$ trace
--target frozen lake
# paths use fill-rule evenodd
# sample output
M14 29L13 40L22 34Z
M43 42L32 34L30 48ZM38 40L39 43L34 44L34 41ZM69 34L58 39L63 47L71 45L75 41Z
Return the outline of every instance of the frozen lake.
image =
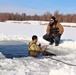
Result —
M59 55L48 58L44 57L46 56L41 56L38 58L36 58L28 56L28 47L27 45L28 43L31 39L32 35L36 34L38 37L38 43L41 43L43 45L48 45L49 42L46 41L42 39L42 37L46 32L46 27L45 25L41 25L37 22L33 24L24 24L8 23L9 22L2 23L1 21L0 26L0 75L76 75L76 38L75 31L76 33L76 28L68 27L64 27L64 31L65 30L61 38L61 43L57 48L57 49L52 47L52 49L49 45L49 48L53 50L55 53L59 53ZM72 24L68 23L71 25L74 25ZM60 53L64 52L63 53L63 54ZM64 54L66 55L63 55Z

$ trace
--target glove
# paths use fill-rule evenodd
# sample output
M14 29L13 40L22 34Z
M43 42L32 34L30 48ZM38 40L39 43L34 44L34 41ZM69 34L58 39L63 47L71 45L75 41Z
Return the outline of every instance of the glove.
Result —
M59 34L57 35L61 36L61 34Z
M41 45L42 44L37 45L40 47Z

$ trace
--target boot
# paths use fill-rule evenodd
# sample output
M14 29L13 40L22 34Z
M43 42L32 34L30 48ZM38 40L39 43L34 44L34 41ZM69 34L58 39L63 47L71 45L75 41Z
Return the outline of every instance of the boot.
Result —
M60 43L55 43L55 46L58 46L59 44Z
M48 44L50 45L53 45L54 41L52 41Z

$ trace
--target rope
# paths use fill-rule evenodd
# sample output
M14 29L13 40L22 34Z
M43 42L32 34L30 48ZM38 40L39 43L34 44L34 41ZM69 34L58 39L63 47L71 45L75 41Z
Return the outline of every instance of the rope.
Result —
M61 62L67 65L72 66L76 66L76 65L69 63L63 61L58 59L56 59L52 57L47 57L45 58L49 58L56 61Z

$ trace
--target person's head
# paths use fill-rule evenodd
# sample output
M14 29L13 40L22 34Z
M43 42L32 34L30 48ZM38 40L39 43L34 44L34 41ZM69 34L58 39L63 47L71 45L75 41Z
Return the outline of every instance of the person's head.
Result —
M50 22L52 25L55 21L56 19L53 15L50 20Z
M38 39L39 38L35 35L32 36L32 41L36 43Z

